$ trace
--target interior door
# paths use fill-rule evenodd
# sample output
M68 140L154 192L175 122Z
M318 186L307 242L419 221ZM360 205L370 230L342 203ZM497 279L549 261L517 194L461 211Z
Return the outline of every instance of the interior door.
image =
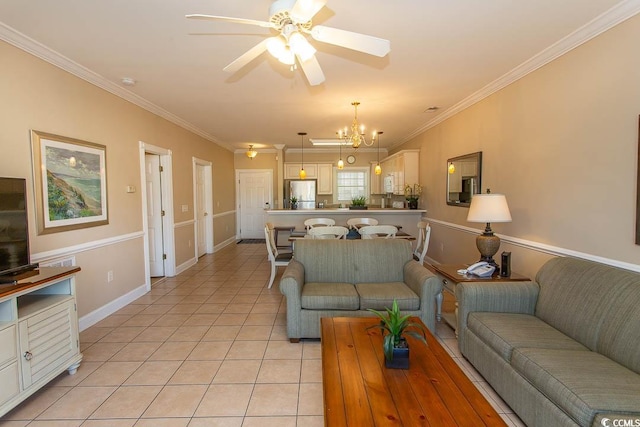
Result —
M163 236L161 176L160 171L160 156L146 153L145 156L145 163L147 207L147 215L149 258L150 273L151 277L161 277L165 275L164 268L164 263Z
M197 258L205 254L206 254L207 243L206 234L206 218L209 214L206 210L206 167L202 165L196 165L196 222L197 244Z
M271 174L268 172L257 172L243 171L239 173L239 198L240 204L238 209L240 229L240 238L244 239L253 238L264 238L264 208L266 203L270 203L272 199L272 189Z

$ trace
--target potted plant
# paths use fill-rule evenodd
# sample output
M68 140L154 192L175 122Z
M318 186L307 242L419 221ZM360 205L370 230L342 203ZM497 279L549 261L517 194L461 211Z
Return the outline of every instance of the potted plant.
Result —
M406 201L407 199L409 209L417 209L418 205L418 200L422 192L422 188L419 184L415 184L411 185L407 184L404 189L405 195Z
M409 346L404 336L411 336L427 344L423 324L409 321L411 315L402 315L398 307L396 299L394 299L391 309L385 308L387 315L373 309L368 310L377 315L381 320L379 324L373 325L368 328L379 328L383 334L383 347L385 358L385 366L388 368L401 369L409 369ZM409 327L418 330L408 330Z
M290 198L290 206L292 210L294 210L298 208L298 201L297 197L293 196L291 197Z
M366 197L364 196L357 196L352 199L352 202L349 208L349 209L356 210L365 210L367 209L366 202Z

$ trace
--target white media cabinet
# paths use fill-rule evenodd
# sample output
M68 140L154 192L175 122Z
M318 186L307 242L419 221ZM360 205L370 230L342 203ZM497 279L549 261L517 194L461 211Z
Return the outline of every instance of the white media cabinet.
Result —
M82 359L79 347L79 335L76 302L75 275L81 269L77 267L47 267L33 272L31 276L19 279L16 284L0 284L0 416L2 416L65 370L72 374L76 372Z

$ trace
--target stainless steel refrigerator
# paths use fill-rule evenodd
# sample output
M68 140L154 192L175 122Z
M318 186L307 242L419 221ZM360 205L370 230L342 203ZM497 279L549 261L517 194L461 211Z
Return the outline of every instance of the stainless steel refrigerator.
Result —
M284 185L285 199L285 207L290 207L290 203L289 201L291 197L297 197L298 209L314 209L316 206L316 180L286 180Z

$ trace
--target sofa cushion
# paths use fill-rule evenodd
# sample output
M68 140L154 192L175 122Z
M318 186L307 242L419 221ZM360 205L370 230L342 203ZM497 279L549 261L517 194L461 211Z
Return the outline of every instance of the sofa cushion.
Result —
M636 273L626 272L624 275L618 275L616 292L610 293L611 303L611 309L600 330L596 351L631 369L640 375L640 329L639 325L640 313L640 275Z
M360 297L360 310L370 309L381 310L392 307L394 298L396 300L400 310L418 310L420 307L420 298L407 285L401 282L389 282L385 283L356 283L355 288Z
M305 283L302 289L301 300L301 306L304 309L319 310L358 310L360 305L359 300L359 296L354 286L349 283L313 282L315 283Z
M407 262L413 260L411 242L405 239L363 239L350 241L354 244L353 260L354 262L354 271L353 283L371 283L404 282L404 267Z
M640 376L632 371L602 355L591 351L584 351L530 348L519 348L513 350L511 365L536 388L564 411L580 425L591 425L596 413L603 412L636 414L640 416Z
M602 333L600 329L610 321L611 313L617 310L617 300L625 285L636 283L636 290L640 281L640 274L594 262L566 257L560 257L549 260L537 273L536 280L540 289L535 315L565 334L575 339L592 350L601 352L597 347L597 342Z
M467 327L475 333L481 340L495 351L506 361L510 361L513 349L520 347L529 347L574 350L588 350L587 348L534 316L525 314L509 313L475 312L468 314Z

